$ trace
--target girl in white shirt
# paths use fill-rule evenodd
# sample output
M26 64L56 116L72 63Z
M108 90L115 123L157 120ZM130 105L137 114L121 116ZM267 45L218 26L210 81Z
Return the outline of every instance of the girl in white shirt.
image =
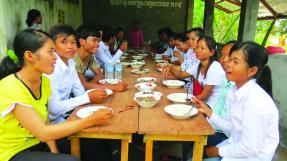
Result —
M202 91L196 98L204 101L211 107L209 108L214 108L215 105L220 92L220 86L222 78L226 75L225 74L223 69L219 62L215 61L216 57L215 48L216 48L216 44L215 40L211 37L207 36L202 36L198 41L197 47L195 51L196 57L196 58L201 61L197 69L198 73L196 77L199 82L203 88Z
M212 123L216 124L219 127L225 132L230 134L230 138L229 138L216 146L207 148L206 152L209 157L217 157L216 160L229 161L271 161L279 141L278 118L278 111L272 99L271 73L270 69L267 65L268 59L268 55L264 47L252 42L243 42L235 45L231 50L231 57L225 68L226 76L229 81L234 81L236 85L229 93L227 97L227 105L230 116L224 119L216 115L208 106L198 99L195 99L199 111L207 115Z

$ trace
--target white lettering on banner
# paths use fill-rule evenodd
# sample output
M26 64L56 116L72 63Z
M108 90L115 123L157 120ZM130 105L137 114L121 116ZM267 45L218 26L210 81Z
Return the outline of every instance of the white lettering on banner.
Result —
M162 8L182 8L182 2L176 2L164 1L158 2L160 1L141 0L110 0L110 5L113 6L123 6L127 7L131 6L139 8L146 7L151 8L155 7Z

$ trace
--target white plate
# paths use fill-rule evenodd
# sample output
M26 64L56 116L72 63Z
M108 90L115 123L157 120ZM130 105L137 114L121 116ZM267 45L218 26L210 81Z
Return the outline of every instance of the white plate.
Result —
M171 93L173 94L169 94L167 97L169 100L175 103L186 103L191 101L186 101L187 95L186 93ZM191 100L193 96L194 95L188 94L188 98Z
M171 104L173 105L169 105L165 107L164 106L164 111L169 114L173 117L179 119L186 119L197 114L198 112L198 110L194 107L188 114L188 111L194 106L182 104Z
M85 118L91 115L98 110L104 108L108 108L104 106L88 106L90 107L86 107L81 109L76 113L79 118Z
M162 93L155 91L141 91L143 92L139 92L135 93L135 97L145 96L145 95L149 96L149 95L157 97L161 97L162 95Z
M145 69L141 70L137 69L135 69L131 71L132 73L139 74L144 74L150 71L148 70L150 69Z
M185 84L183 81L177 80L166 80L162 82L164 83L163 84L167 86L169 88L179 88Z
M128 62L121 62L122 66L127 66L131 64Z
M138 78L137 81L138 82L156 82L157 79L153 77L140 77L142 78Z
M105 84L117 84L122 81L118 79L103 79L98 81L100 82L98 83Z
M110 89L105 89L105 91L108 96L113 94L113 91ZM88 93L93 90L97 90L95 89L90 89L85 92Z

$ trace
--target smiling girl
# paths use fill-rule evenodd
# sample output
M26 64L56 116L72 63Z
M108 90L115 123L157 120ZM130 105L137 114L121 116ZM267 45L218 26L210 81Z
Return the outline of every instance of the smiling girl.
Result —
M270 69L267 65L268 59L268 55L264 47L252 42L243 42L235 45L231 50L231 57L225 68L227 79L236 83L235 87L231 89L227 97L227 104L229 113L229 117L224 119L215 114L214 112L201 101L197 99L196 100L198 110L208 116L210 121L218 126L225 132L230 134L230 138L217 145L216 147L210 147L206 149L206 152L209 157L217 157L218 161L222 157L222 161L271 161L279 141L278 118L278 111L272 99L271 73Z
M48 100L51 94L50 84L49 79L42 73L49 74L53 72L55 63L57 58L54 52L54 44L47 33L30 29L23 31L16 35L13 46L15 52L9 50L8 56L3 59L0 68L1 78L0 85L0 115L0 161L48 161L52 160L63 161L78 161L78 159L69 155L63 154L55 154L58 150L54 140L68 136L78 131L91 126L106 124L109 119L112 115L112 111L104 110L98 111L89 117L56 125L50 125L48 118Z

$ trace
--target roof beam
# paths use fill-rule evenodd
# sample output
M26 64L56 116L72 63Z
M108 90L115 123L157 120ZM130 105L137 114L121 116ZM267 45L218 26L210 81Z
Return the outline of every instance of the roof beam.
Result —
M258 20L272 20L276 18L273 16L266 16L264 17L258 17ZM287 19L287 15L278 15L277 14L276 19Z
M272 15L276 18L278 14L266 1L267 0L260 0L261 3L266 7L268 11L270 11Z

